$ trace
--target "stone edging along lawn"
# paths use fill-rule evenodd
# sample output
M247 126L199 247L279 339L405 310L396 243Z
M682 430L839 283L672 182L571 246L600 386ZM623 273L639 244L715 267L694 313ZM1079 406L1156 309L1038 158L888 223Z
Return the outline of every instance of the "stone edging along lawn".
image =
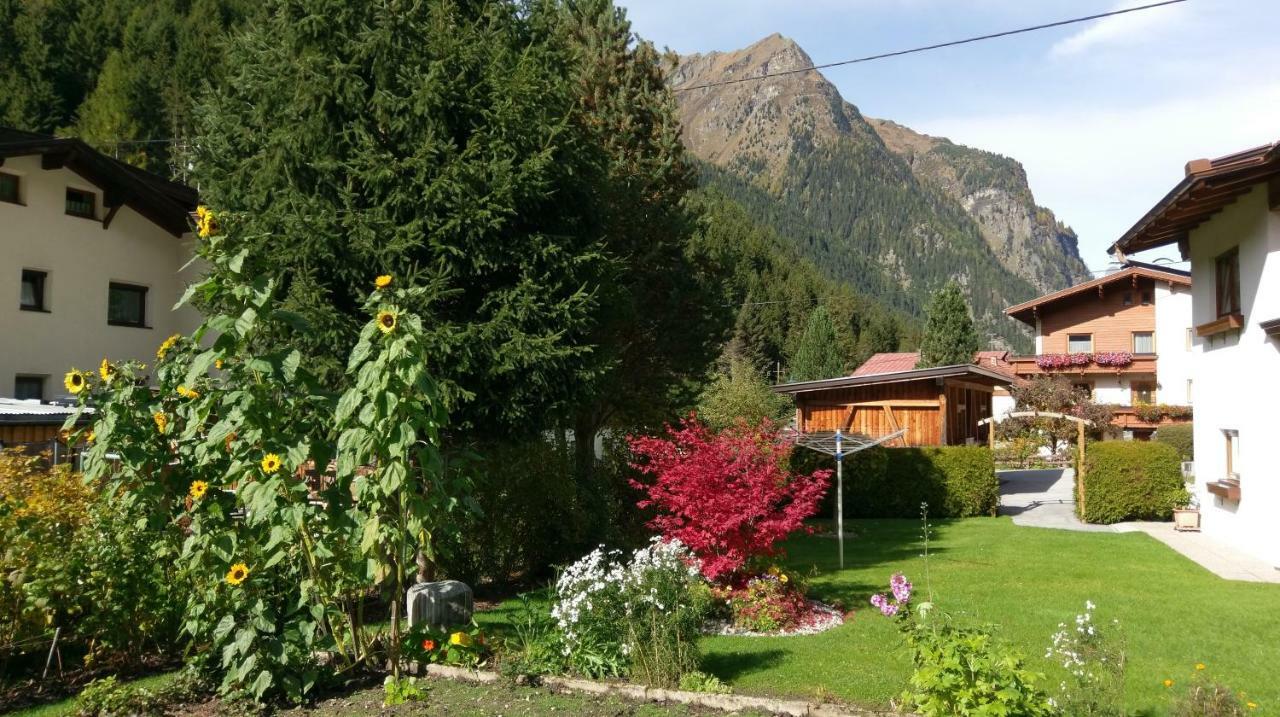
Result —
M794 700L787 700L731 694L716 694L658 688L639 684L550 676L539 677L540 684L561 691L594 694L609 694L632 700L651 702L671 702L705 707L730 712L752 709L796 717L882 717L900 713L867 711ZM416 670L432 677L481 683L493 683L502 679L497 672L434 664L430 664Z

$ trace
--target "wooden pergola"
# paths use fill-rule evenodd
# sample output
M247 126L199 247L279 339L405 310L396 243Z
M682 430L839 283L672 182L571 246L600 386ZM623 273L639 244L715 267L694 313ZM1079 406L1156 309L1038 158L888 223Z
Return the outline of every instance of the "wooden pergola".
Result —
M1063 419L1076 424L1077 428L1077 472L1076 476L1077 494L1077 501L1081 511L1084 510L1085 500L1084 479L1085 473L1085 427L1093 425L1092 421L1075 416L1056 412L1043 412L1034 410L1009 412L999 417L994 416L984 419L978 423L991 426L987 432L989 446L994 453L995 445L995 435L994 424L1007 418L1040 418Z

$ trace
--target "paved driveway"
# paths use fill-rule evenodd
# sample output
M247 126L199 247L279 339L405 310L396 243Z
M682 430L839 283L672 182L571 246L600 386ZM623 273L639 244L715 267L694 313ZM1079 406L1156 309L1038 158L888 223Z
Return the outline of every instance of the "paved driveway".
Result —
M1000 515L1010 515L1015 524L1024 526L1100 532L1112 532L1112 528L1108 526L1084 524L1075 516L1074 483L1074 469L1052 469L1048 470L1010 470L997 472L1000 485Z

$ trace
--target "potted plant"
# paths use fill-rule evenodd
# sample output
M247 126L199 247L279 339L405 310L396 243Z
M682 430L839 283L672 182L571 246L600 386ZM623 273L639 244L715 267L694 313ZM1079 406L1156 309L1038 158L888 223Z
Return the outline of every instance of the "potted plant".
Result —
M1193 489L1188 491L1189 499L1185 507L1175 508L1173 512L1174 528L1178 531L1191 531L1198 532L1200 528L1200 514L1197 496Z

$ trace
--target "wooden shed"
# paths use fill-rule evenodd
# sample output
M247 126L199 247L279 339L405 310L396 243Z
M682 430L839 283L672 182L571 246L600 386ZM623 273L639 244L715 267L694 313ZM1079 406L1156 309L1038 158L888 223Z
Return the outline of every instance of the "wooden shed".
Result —
M34 401L0 398L0 448L19 447L33 451L48 450L52 452L63 448L54 449L54 445L61 441L62 426L68 417L76 412L76 408L71 406L62 406Z
M881 437L906 428L905 436L891 445L922 446L963 445L970 442L985 443L987 427L977 422L992 415L992 395L996 386L1009 386L1011 378L1004 374L972 364L959 365L783 384L772 387L775 392L794 396L796 405L796 427L801 433L839 430Z

